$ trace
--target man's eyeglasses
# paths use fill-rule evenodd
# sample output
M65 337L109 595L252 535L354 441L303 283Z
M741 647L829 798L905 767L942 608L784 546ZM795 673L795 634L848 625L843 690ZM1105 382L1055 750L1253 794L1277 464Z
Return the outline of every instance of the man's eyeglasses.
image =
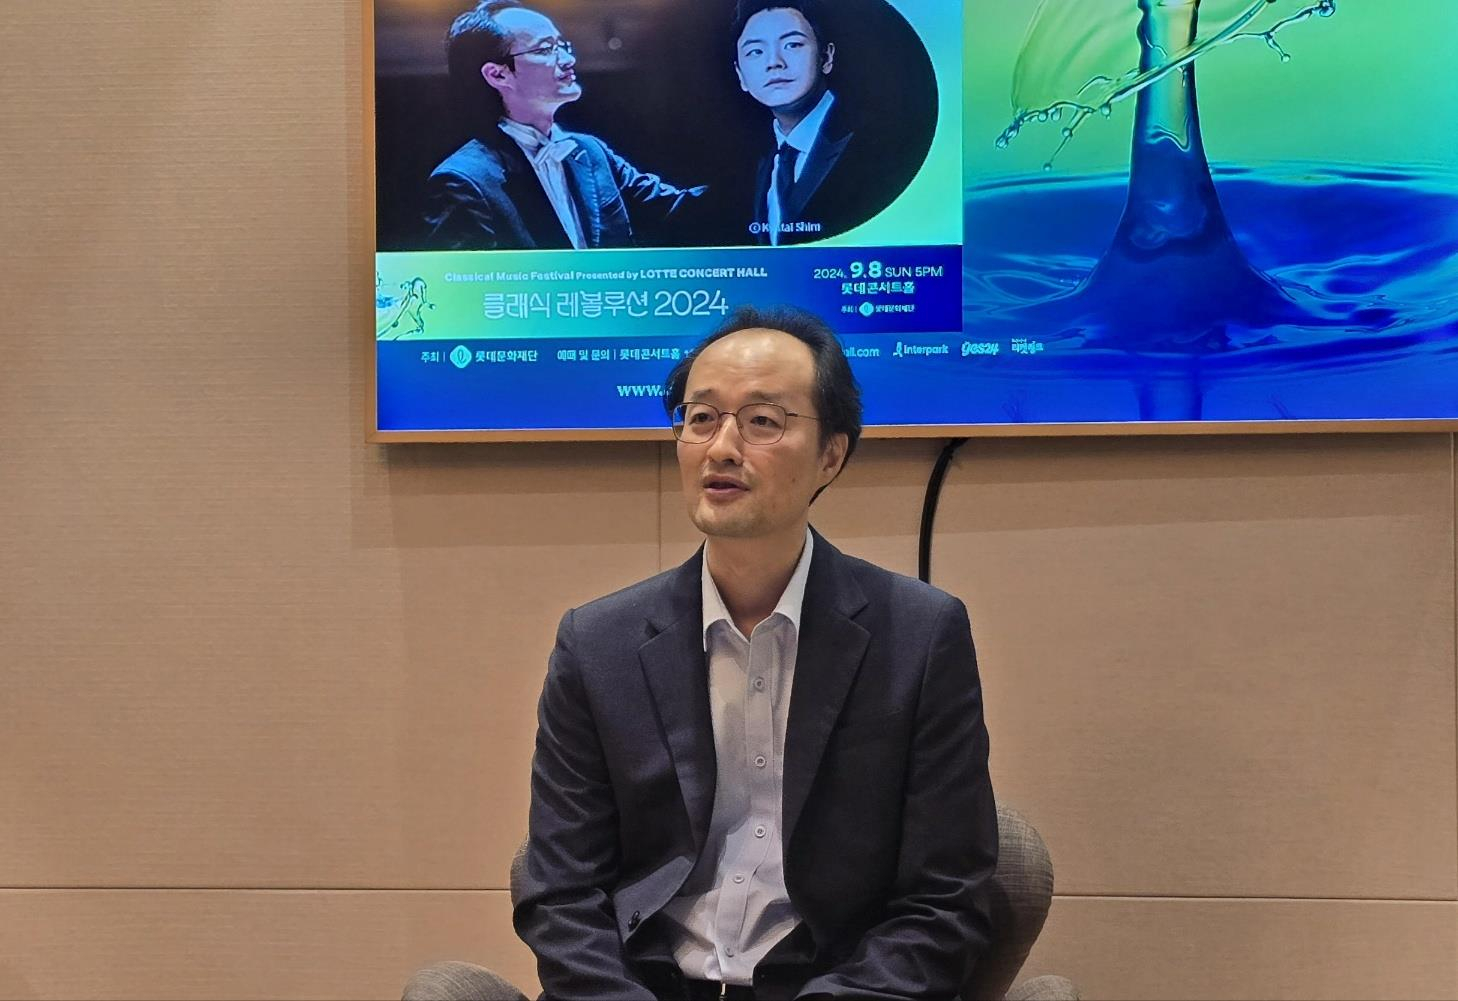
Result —
M679 404L672 412L672 427L675 437L684 443L699 444L708 442L716 435L725 416L734 416L740 435L746 443L769 446L783 438L788 419L794 417L819 421L818 417L790 412L778 404L760 403L747 405L736 411L724 411L705 403Z
M559 38L544 43L531 49L508 53L509 57L515 57L527 55L540 56L544 58L560 58L564 56L570 59L574 54L574 45L566 39Z

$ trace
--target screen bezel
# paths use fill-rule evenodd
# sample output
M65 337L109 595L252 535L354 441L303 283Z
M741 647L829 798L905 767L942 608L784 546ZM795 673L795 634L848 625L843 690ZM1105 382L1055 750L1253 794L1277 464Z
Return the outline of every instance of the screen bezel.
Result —
M1458 433L1458 417L1450 418L1358 418L1334 420L1174 421L982 424L866 425L861 436L871 439L899 439L1067 437L1111 437L1332 434ZM672 442L666 416L663 427L581 428L549 428L417 430L405 431L380 429L378 417L378 356L374 322L365 323L361 310L360 336L367 346L369 375L364 416L366 442L374 444L437 443L618 442ZM376 54L375 31L375 0L363 0L362 130L364 166L360 218L368 238L368 255L361 255L357 277L360 289L372 288L377 244L377 182L375 92Z

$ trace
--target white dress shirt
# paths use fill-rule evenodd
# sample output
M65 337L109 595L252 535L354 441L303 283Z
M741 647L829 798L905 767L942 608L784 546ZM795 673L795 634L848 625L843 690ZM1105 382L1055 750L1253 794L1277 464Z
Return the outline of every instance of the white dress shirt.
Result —
M808 155L818 137L834 100L834 94L827 90L818 102L798 125L787 134L781 128L778 119L773 119L773 131L777 149L767 195L767 221L769 226L771 245L778 245L780 238L780 228L783 221L783 209L779 201L778 190L782 156L779 150L787 144L799 152L795 160L793 180L798 181L803 173Z
M674 926L674 959L687 977L749 986L756 964L800 922L785 887L782 846L783 754L805 588L814 542L808 527L802 554L774 611L746 638L730 617L704 560L702 575L704 649L707 653L710 706L717 765L715 794L707 843L681 891L661 912Z
M503 117L498 126L520 146L534 170L574 249L583 249L586 245L586 236L577 207L568 187L562 161L579 147L577 142L566 136L560 126L554 124L550 134L545 136L532 126Z

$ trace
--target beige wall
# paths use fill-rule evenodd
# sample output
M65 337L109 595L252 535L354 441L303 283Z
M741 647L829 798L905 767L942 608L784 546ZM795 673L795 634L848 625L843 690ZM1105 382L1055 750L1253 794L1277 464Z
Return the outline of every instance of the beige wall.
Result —
M370 237L363 225L363 13L347 0L216 2L7 0L0 12L0 939L0 997L386 997L421 963L448 956L490 963L530 986L531 961L509 932L506 862L523 829L533 704L560 610L673 563L693 547L660 445L373 447L362 442ZM1454 450L1448 435L973 442L960 453L943 499L933 574L971 606L986 680L997 789L1043 828L1057 861L1059 898L1030 970L1066 973L1097 997L1458 997L1458 776L1455 772ZM818 525L847 550L912 572L920 497L937 443L871 443L820 507Z

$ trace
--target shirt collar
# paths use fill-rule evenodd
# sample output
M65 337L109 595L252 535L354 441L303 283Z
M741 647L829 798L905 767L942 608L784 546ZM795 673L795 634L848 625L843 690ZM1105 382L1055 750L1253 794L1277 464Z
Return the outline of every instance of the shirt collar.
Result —
M795 569L770 618L779 615L788 620L795 630L799 631L805 590L813 548L813 535L807 526L803 549ZM737 630L708 569L707 552L702 564L701 577L703 619L702 646L707 652L709 630L716 623L722 621L727 623L731 629Z
M561 127L554 123L549 134L545 135L533 126L503 117L499 122L500 129L521 145L527 148L529 152L534 152L549 143L561 140L566 136Z
M828 89L818 102L798 125L787 134L783 132L777 119L772 119L773 130L777 147L787 143L804 154L810 152L834 101L834 94Z

